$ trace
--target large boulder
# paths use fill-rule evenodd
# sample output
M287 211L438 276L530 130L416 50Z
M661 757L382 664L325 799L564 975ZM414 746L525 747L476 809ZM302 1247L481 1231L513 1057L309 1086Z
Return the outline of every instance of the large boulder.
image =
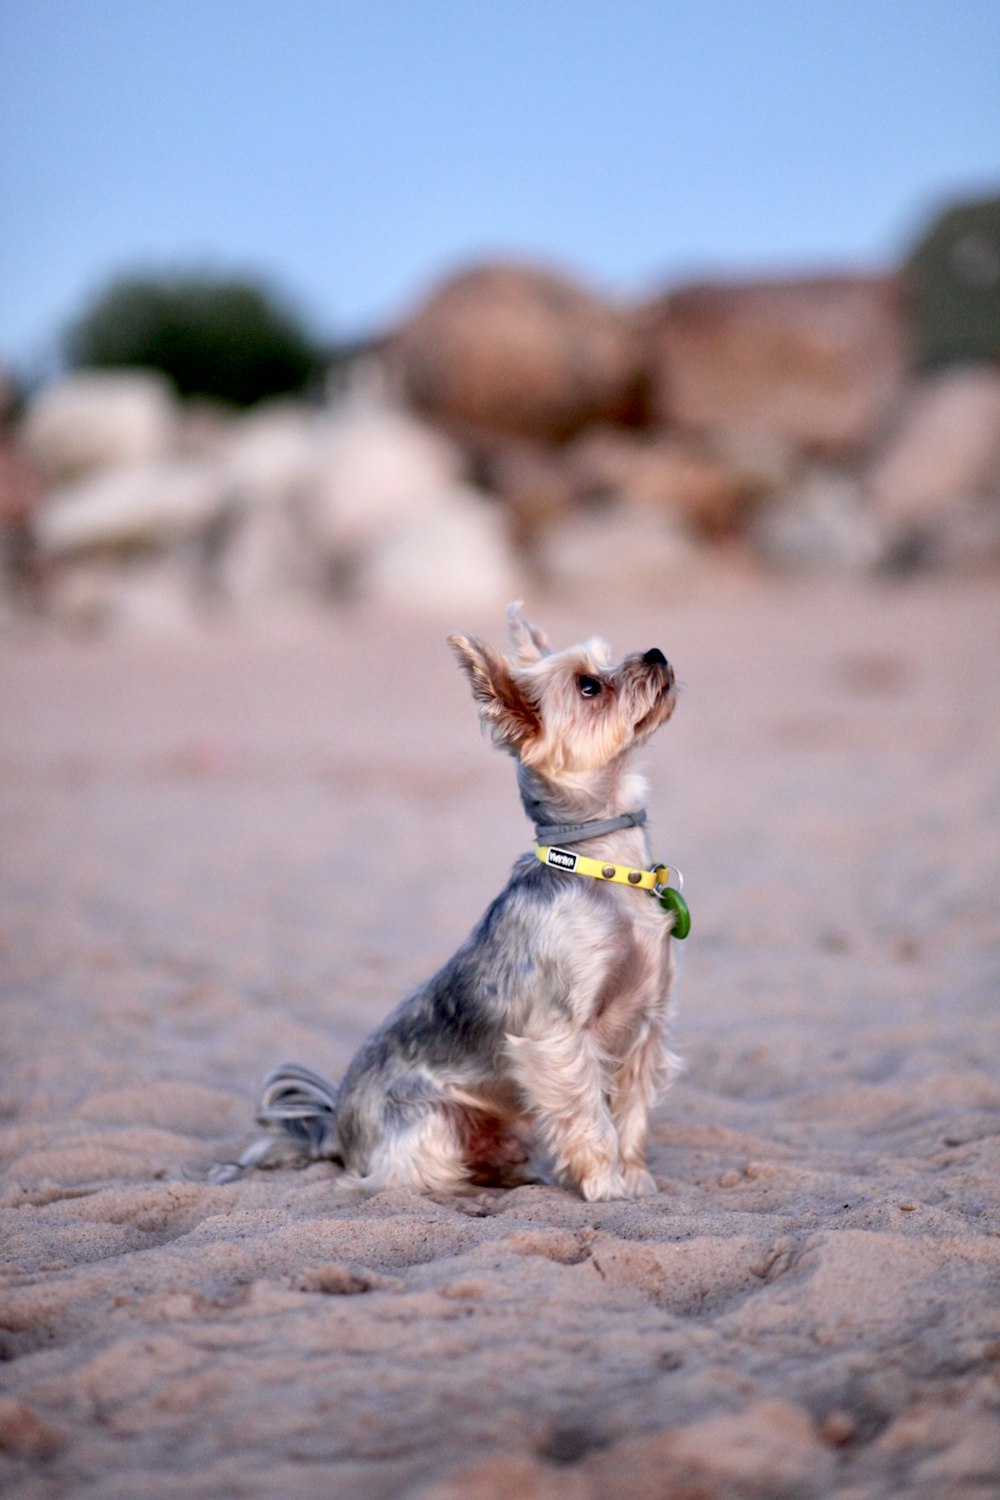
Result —
M374 550L413 525L431 519L441 507L442 499L462 478L462 458L449 441L413 416L375 402L348 402L317 430L313 471L304 505L304 520L318 554L334 566L362 562Z
M315 471L302 515L327 591L342 591L394 607L438 610L490 601L500 604L519 591L503 513L488 497L463 482L462 455L447 439L414 416L363 395L342 405L324 424L318 436Z
M451 611L501 606L523 591L523 584L513 560L502 515L485 495L468 486L458 485L440 495L433 514L404 523L365 559L358 579L359 591L367 598L391 608Z
M206 573L207 592L217 607L233 610L249 618L292 609L319 593L325 581L324 572L305 535L294 506L267 502L232 505L226 512L224 523L216 532Z
M29 404L22 435L46 482L56 483L77 478L101 469L123 465L153 463L169 455L177 430L177 407L168 381L152 372L136 370L126 372L86 371L71 375L40 392Z
M566 278L546 270L515 264L491 264L471 268L451 278L424 303L387 344L388 361L408 400L423 413L456 427L501 432L521 437L560 441L593 421L625 417L635 394L635 349L628 318L608 303Z
M221 510L223 495L218 472L213 465L200 461L187 460L153 464L135 464L96 474L52 489L34 516L33 530L40 557L49 560L95 554L124 556L142 552L161 551L200 536Z
M797 280L693 286L664 297L639 312L650 405L655 421L702 434L724 429L757 430L791 442L803 453L835 458L852 456L872 443L899 396L905 375L907 324L901 283L893 277L840 276Z
M311 484L315 470L317 451L323 430L322 419L303 404L276 402L260 406L235 421L225 431L220 454L227 491L236 503L251 506L257 504L287 504L303 494Z
M895 529L935 525L960 502L972 497L994 496L1000 502L1000 370L983 365L949 370L921 379L910 393L898 423L877 458L869 477L869 490L883 522Z
M210 578L216 602L250 616L284 609L316 592L323 582L324 568L308 526L307 513L316 487L318 454L324 428L323 419L302 404L278 402L262 405L230 426L219 458L226 506L212 534Z

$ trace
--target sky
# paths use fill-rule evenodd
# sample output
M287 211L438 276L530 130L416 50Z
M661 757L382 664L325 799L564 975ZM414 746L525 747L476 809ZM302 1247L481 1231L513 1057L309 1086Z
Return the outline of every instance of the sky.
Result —
M30 371L51 366L67 323L117 274L184 269L254 275L274 287L324 339L355 338L388 326L449 272L474 259L503 255L543 262L617 296L638 299L689 279L892 265L943 202L1000 189L1000 0L490 0L0 0L0 360Z

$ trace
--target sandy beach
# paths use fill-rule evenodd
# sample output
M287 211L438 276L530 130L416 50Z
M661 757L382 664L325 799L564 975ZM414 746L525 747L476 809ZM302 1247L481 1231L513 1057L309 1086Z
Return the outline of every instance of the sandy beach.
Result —
M650 1164L660 1191L642 1202L590 1205L552 1186L431 1199L396 1190L365 1198L339 1188L330 1165L263 1172L217 1187L206 1174L253 1139L252 1103L262 1074L287 1057L337 1078L371 1026L460 942L530 839L508 761L489 747L443 639L453 627L501 638L496 615L428 620L344 610L269 634L234 628L172 640L12 638L0 645L0 1235L0 1485L10 1500L300 1500L602 1500L914 1496L916 1500L980 1500L1000 1494L1000 603L995 578L875 582L764 578L732 569L632 602L613 596L536 609L557 645L599 631L620 651L662 647L684 686L678 712L646 753L654 850L685 871L694 929L682 953L674 1043L688 1067L656 1111Z

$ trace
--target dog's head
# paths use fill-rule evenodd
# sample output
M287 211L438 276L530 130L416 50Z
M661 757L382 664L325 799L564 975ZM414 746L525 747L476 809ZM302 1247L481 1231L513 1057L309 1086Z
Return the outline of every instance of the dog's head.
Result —
M597 638L559 652L551 652L544 634L525 620L516 604L507 610L514 657L506 657L482 641L456 634L448 640L469 680L484 724L490 729L495 743L544 776L556 779L600 770L649 737L672 713L677 699L673 669L658 647L626 657L613 665L607 645Z

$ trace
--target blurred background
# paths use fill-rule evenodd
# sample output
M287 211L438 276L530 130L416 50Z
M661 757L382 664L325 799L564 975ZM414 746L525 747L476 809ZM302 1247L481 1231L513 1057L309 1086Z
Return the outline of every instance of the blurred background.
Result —
M994 567L1000 555L1000 9L995 0L726 3L397 0L0 0L0 620L9 629L182 631L222 617L267 620L357 599L428 612L494 605L516 595L635 597L710 566L843 570L866 576Z
M5 1245L0 1488L12 1500L59 1497L599 1494L976 1497L997 1493L1000 1032L1000 0L0 0L0 1233ZM336 1079L387 1009L455 949L529 842L507 759L478 737L474 702L443 641L448 628L502 640L502 606L518 597L559 648L599 630L621 651L665 650L684 690L674 721L648 745L650 853L686 873L693 932L682 948L676 1043L689 1068L655 1119L650 1162L662 1192L642 1206L582 1205L566 1194L421 1203L405 1193L336 1201L326 1163L215 1187L205 1174L249 1145L259 1079L286 1057ZM427 1478L497 1452L512 1466Z

